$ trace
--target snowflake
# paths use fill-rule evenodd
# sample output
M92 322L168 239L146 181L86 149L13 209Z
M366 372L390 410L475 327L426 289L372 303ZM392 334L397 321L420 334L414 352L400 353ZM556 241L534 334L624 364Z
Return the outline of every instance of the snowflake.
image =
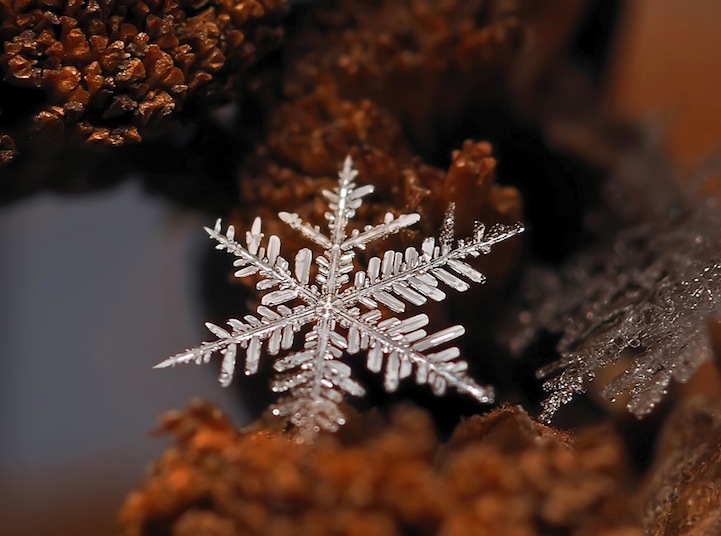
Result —
M487 234L482 224L477 223L472 237L453 243L453 206L447 212L439 240L425 238L419 251L410 246L403 253L387 250L382 258L372 257L365 271L357 271L351 284L349 275L354 269L355 249L364 249L369 242L386 237L420 221L420 214L386 215L383 223L347 234L346 229L365 196L373 192L372 185L358 186L353 182L357 173L349 156L339 174L338 186L332 191L322 191L331 208L326 214L330 234L323 234L319 227L303 222L297 214L281 212L279 218L325 251L315 259L317 272L311 284L312 250L300 249L292 265L280 255L281 240L271 235L264 248L259 217L246 234L245 246L235 240L232 225L223 235L219 219L214 229L205 228L210 237L218 241L216 248L235 254L236 277L258 276L257 290L265 291L255 314L228 320L229 330L207 322L206 326L217 338L169 358L154 367L162 368L184 363L207 363L213 354L223 355L219 382L225 387L232 382L239 347L245 350L245 375L257 373L263 345L272 357L292 347L298 334L304 332L303 348L273 363L277 375L271 390L285 395L272 409L274 415L288 419L304 436L322 430L334 431L345 422L339 406L345 395L363 396L365 391L351 376L351 369L341 358L366 351L368 370L383 373L385 390L395 391L400 381L414 373L417 384L429 384L436 395L443 395L448 385L484 403L493 402L493 388L478 385L466 372L467 363L459 359L458 347L437 348L465 333L459 324L428 335L424 329L430 321L426 314L418 314L402 320L392 316L385 319L380 305L396 313L404 312L406 302L420 307L429 299L440 302L446 297L439 282L461 292L471 287L466 280L482 284L486 277L461 259L489 253L493 245L524 231L520 223L511 226L495 225Z

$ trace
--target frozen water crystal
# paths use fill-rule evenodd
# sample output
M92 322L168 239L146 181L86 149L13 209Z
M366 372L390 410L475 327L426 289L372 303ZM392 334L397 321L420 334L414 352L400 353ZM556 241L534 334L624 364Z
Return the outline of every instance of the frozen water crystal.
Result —
M244 371L248 376L255 373L264 352L272 357L292 347L297 337L303 336L302 348L274 361L276 376L271 389L283 396L272 410L275 415L288 419L306 437L320 430L336 431L346 421L338 405L346 395L364 396L364 389L353 377L344 356L366 352L368 370L383 373L385 389L393 392L402 380L414 374L417 384L428 384L436 395L442 395L449 386L484 403L493 401L493 388L477 384L466 372L467 363L460 359L458 347L441 347L465 333L464 326L457 325L429 334L425 330L430 318L422 313L404 319L383 316L380 305L398 314L405 310L406 302L420 307L429 299L442 302L446 295L440 284L461 292L469 289L469 281L482 284L486 277L462 259L488 253L493 245L524 231L521 224L493 226L488 232L479 224L471 237L455 243L453 235L453 207L449 207L439 241L426 237L419 251L409 246L404 252L386 251L382 257L371 258L365 271L354 271L355 249L395 233L421 220L419 214L387 215L381 224L347 233L348 226L364 197L374 191L372 185L357 186L354 181L357 174L348 156L340 173L335 190L322 192L328 203L328 234L302 220L296 213L280 212L280 219L324 250L316 259L308 248L300 250L292 263L282 257L280 238L272 236L265 242L258 217L245 236L245 246L236 240L232 225L223 235L220 221L207 233L218 242L216 248L235 255L236 277L258 277L257 289L264 292L254 315L228 320L228 329L209 323L205 324L217 338L168 358L155 367L162 368L190 362L205 363L215 354L222 355L220 381L225 387L232 382L238 356L244 352ZM318 267L313 279L311 272L313 259Z

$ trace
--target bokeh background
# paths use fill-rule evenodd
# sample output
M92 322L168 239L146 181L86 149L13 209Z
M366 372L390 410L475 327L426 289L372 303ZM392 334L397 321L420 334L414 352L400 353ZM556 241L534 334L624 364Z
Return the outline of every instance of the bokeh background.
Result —
M139 482L145 465L159 455L164 442L149 438L159 413L184 406L193 396L216 402L243 421L238 407L212 377L192 367L180 367L169 373L150 369L158 360L194 344L204 336L198 272L195 268L206 242L201 216L179 211L162 200L146 196L132 180L114 190L73 198L43 194L17 203L0 211L0 325L0 382L0 427L3 436L0 445L0 534L105 534L113 530L115 514L126 492Z
M126 493L140 482L144 469L164 448L165 442L149 435L160 412L185 406L192 397L201 397L218 404L241 425L248 419L231 395L219 387L210 371L189 366L161 372L150 369L159 360L203 339L200 263L208 244L201 227L213 218L179 209L169 202L146 194L132 178L111 190L69 198L44 192L0 208L0 535L51 534L113 534L116 513ZM660 124L676 162L688 168L709 154L718 153L721 136L721 101L717 96L721 81L721 36L716 26L721 17L721 3L714 0L634 0L623 3L622 15L610 56L604 106L630 121Z

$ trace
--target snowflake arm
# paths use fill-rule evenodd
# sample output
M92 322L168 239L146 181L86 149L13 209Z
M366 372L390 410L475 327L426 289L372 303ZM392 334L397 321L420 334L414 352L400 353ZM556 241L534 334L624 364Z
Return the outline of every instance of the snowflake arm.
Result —
M390 393L398 388L400 380L410 376L415 366L417 384L430 384L434 393L439 396L444 394L448 385L475 398L482 403L493 403L494 393L492 388L479 386L466 373L467 363L457 359L461 354L457 347L450 347L430 354L424 353L430 350L434 350L448 342L459 337L465 333L465 327L458 325L452 326L429 335L423 328L429 323L428 315L420 314L403 320L393 317L378 322L382 315L377 310L358 316L357 310L340 314L344 325L349 328L347 352L351 354L364 350L368 350L367 367L371 372L380 372L383 368L383 358L387 356L384 377L384 387Z
M448 211L439 243L431 236L423 241L420 254L414 247L407 248L404 253L388 250L381 258L375 257L369 260L368 270L356 272L354 286L344 292L341 299L346 308L359 302L370 308L376 308L378 301L395 312L404 312L406 302L416 305L423 305L429 298L435 301L442 301L447 296L439 287L440 282L462 293L471 287L464 279L480 284L485 283L485 276L467 263L463 259L489 253L492 246L523 231L523 226L519 223L510 226L496 225L487 234L482 224L477 225L472 237L458 242L457 247L453 248L453 205Z
M257 372L263 341L268 340L267 352L271 355L275 355L282 349L289 349L292 345L296 334L302 326L313 320L314 312L310 307L298 307L295 311L281 304L276 311L262 305L257 308L258 316L246 315L243 320L233 319L228 320L230 331L209 322L205 326L218 338L214 341L206 342L168 358L153 367L156 368L165 368L192 362L199 364L208 363L213 354L220 353L223 357L219 382L225 387L232 383L238 346L246 349L245 374L251 375Z
M330 211L326 213L326 219L328 220L332 246L341 246L346 235L346 228L349 221L355 214L355 210L362 204L363 197L373 192L374 188L370 185L357 188L353 181L358 173L352 166L352 161L349 155L345 160L343 167L339 174L339 185L332 191L325 189L322 193L329 203Z
M281 375L272 383L272 390L277 393L290 393L271 409L274 415L287 418L294 424L302 437L311 437L321 429L333 432L345 423L344 415L338 406L343 400L346 394L358 397L365 395L365 391L351 376L351 368L340 360L348 346L346 339L333 330L332 319L326 315L306 336L304 349L276 362L274 368Z

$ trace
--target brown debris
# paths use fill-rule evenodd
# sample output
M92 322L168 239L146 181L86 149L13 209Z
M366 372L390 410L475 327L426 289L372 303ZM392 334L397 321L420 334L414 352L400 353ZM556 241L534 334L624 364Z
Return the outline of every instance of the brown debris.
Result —
M644 524L647 536L716 536L721 533L721 400L697 399L676 410L667 422L658 446L657 460L650 473L652 475L647 487Z
M58 2L52 0L0 1L0 36L3 42L0 64L7 84L43 91L46 101L31 113L34 128L54 137L62 138L66 131L73 132L89 142L116 145L140 141L142 135L158 131L169 123L169 119L180 111L185 101L217 76L221 84L241 75L271 41L278 42L279 32L271 29L273 15L285 5L284 0L198 0L194 1L148 0L101 0Z
M217 409L205 404L195 404L187 411L165 416L161 429L175 434L176 442L153 467L144 484L127 498L120 517L125 536L165 533L182 536L194 534L233 535L375 535L390 536L407 534L452 536L493 534L526 535L546 534L640 536L639 523L627 507L624 452L617 437L603 429L585 429L573 437L534 422L519 408L501 408L484 417L474 417L459 425L449 442L440 447L428 415L419 409L395 408L387 424L372 416L356 417L340 434L320 436L313 445L297 443L261 422L252 430L241 432L233 428Z

